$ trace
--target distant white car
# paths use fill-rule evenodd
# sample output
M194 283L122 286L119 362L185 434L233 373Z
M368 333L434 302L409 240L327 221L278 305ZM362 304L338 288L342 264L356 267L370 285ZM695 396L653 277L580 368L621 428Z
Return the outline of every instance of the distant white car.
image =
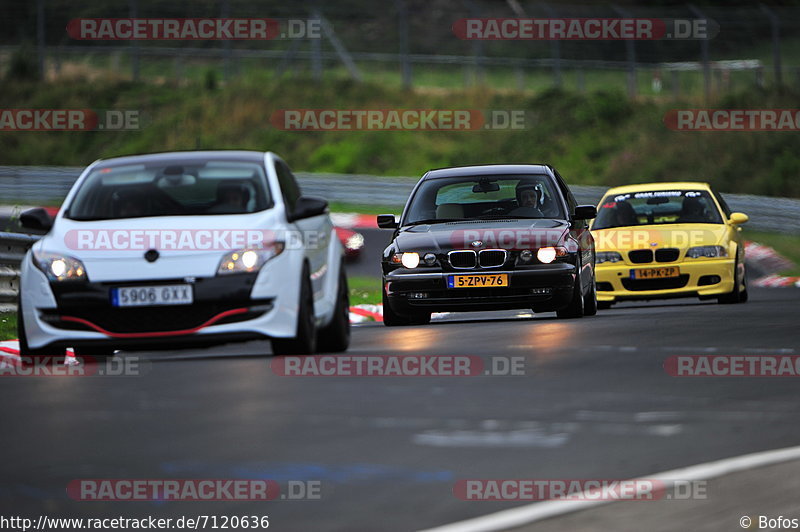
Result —
M343 265L343 247L330 221L326 200L304 196L287 164L272 152L230 151L194 151L132 156L96 161L80 175L53 221L44 209L33 209L20 216L24 227L49 230L27 253L21 265L18 330L21 357L60 356L66 347L73 347L77 356L106 357L118 349L150 349L192 346L270 338L274 354L298 354L345 351L350 339L348 287Z

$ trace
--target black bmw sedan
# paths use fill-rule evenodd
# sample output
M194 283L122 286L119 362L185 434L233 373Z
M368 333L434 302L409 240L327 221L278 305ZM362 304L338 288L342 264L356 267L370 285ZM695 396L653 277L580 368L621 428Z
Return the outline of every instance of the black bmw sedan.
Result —
M527 308L537 312L555 311L561 318L575 318L597 313L594 242L586 222L596 216L595 206L577 204L567 185L555 169L548 165L486 165L438 169L427 172L415 186L398 221L393 214L378 215L378 227L394 229L393 238L382 257L384 322L386 326L428 324L432 312L498 310Z

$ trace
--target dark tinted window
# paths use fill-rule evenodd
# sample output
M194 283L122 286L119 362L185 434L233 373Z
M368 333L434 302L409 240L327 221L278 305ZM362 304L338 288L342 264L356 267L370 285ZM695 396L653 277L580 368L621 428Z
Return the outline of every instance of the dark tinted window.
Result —
M283 163L279 161L276 164L276 170L283 198L290 213L294 210L297 200L301 194L301 190L289 168Z

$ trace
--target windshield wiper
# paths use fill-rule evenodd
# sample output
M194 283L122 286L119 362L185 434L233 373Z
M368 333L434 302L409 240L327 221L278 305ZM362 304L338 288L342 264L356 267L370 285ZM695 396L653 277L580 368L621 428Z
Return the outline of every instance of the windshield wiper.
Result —
M504 214L506 215L491 215L479 216L474 219L534 219L545 219L541 217L524 216L518 215Z
M406 223L405 225L413 225L430 224L451 222L460 221L468 221L467 219L461 218L435 218L431 219L415 220L416 221Z

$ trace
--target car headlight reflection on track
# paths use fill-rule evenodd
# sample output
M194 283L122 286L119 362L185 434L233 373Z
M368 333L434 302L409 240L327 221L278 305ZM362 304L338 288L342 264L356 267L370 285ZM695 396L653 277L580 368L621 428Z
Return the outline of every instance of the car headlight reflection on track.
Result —
M218 268L218 275L256 271L260 268L268 261L282 253L285 247L284 242L275 242L262 249L247 249L230 252L223 256Z
M85 267L81 261L72 257L59 254L43 252L33 252L34 263L47 277L51 281L77 281L86 280L87 276Z
M689 248L686 253L686 258L712 258L727 257L728 253L725 247L716 245L710 246L701 246Z

